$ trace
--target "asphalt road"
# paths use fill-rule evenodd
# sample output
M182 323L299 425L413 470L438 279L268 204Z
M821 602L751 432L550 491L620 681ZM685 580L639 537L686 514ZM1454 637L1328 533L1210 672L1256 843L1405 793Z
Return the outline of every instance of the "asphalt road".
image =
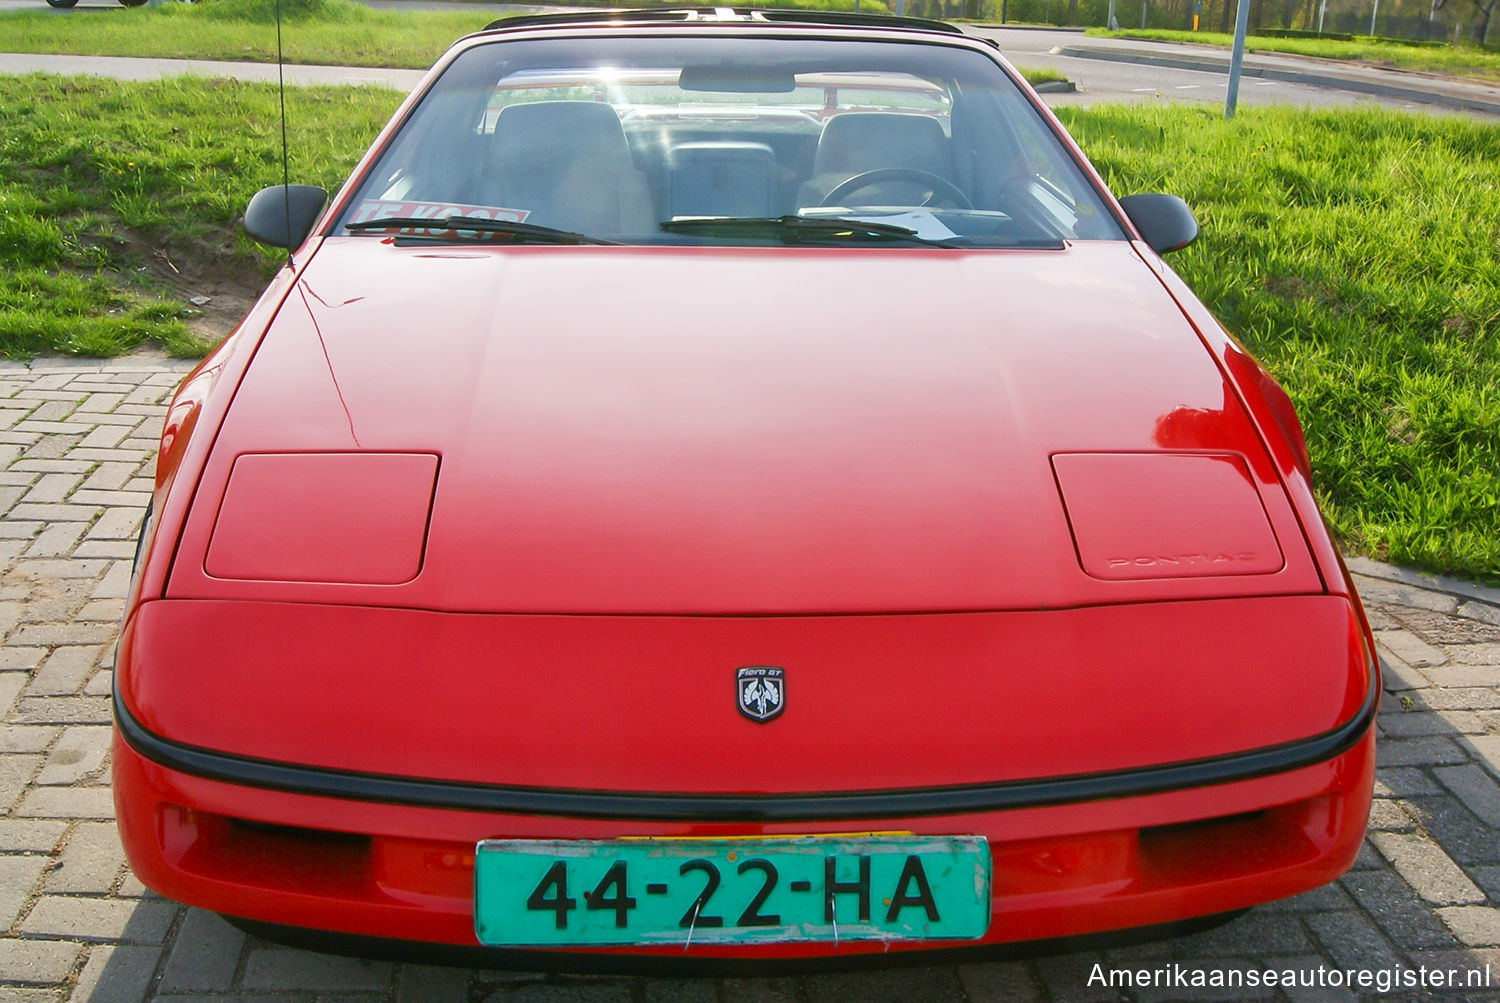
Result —
M1082 33L1075 32L972 26L969 32L998 40L1002 53L1019 68L1053 67L1077 85L1078 93L1046 94L1049 105L1084 104L1111 101L1130 102L1148 100L1211 102L1222 105L1226 97L1227 77L1221 73L1062 56L1051 50L1083 41ZM1246 77L1242 79L1238 100L1243 106L1279 103L1310 107L1331 107L1375 104L1383 107L1435 111L1431 105L1323 87ZM1089 44L1103 43L1103 39L1088 39Z
M975 34L998 39L1002 51L1018 68L1051 67L1061 72L1077 85L1078 92L1048 94L1045 99L1054 106L1113 101L1225 102L1227 78L1221 73L1062 56L1051 50L1083 40L1079 32L975 26L968 29ZM1431 106L1403 99L1370 95L1340 89L1245 77L1238 100L1245 105L1281 103L1309 107L1373 105L1414 110L1438 110ZM535 5L446 3L441 0L362 0L373 7L492 9L496 14L543 9ZM63 73L92 72L115 75L101 63L91 71L65 61L54 66L39 56L40 61L13 68L0 59L0 73L39 69ZM101 16L104 11L123 9L116 0L80 0L75 8L55 11L57 16ZM44 0L0 0L0 13L15 10L50 10ZM120 65L121 74L134 80L173 72L169 67L152 68ZM339 78L339 70L330 67L311 76L319 83ZM351 82L371 83L371 71L352 71ZM200 65L190 71L240 74L217 65L210 69ZM405 86L406 77L392 76L391 86ZM264 78L256 69L244 72L253 79Z

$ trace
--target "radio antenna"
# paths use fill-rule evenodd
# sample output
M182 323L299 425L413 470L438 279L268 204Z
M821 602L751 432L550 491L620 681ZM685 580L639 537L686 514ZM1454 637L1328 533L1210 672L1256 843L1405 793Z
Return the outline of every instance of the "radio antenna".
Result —
M291 233L289 172L283 48L282 39L282 0L276 0L275 8L280 115L281 147L283 174L283 198L285 231L289 238ZM293 249L288 246L288 267L295 268Z

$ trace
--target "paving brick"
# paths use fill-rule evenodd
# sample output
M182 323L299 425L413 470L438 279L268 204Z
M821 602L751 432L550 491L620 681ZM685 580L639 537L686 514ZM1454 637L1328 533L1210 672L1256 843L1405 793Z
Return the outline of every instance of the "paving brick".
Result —
M87 531L88 539L135 539L138 535L140 523L144 509L133 506L106 508L97 522Z
M27 626L21 628L10 638L8 643L51 647L59 645L104 644L112 642L115 638L115 629L113 625L88 624L52 624Z
M1317 913L1308 916L1305 921L1311 931L1337 966L1345 969L1356 968L1376 969L1392 968L1401 963L1401 956L1379 931L1363 914L1355 911Z
M21 913L48 864L48 859L41 856L15 855L0 855L0 934L11 928Z
M1487 905L1472 905L1443 908L1436 911L1457 939L1465 945L1475 947L1500 946L1500 910Z
M1490 669L1496 682L1500 684L1500 641L1491 640L1487 643L1455 644L1449 646L1445 649L1453 661L1467 665L1485 667ZM1500 628L1485 628L1486 637L1500 635Z
M469 1003L472 977L471 972L455 968L423 965L407 964L401 966L397 974L396 1003Z
M1469 755L1451 739L1443 736L1430 736L1421 738L1385 741L1377 744L1377 763L1380 767L1413 765L1452 764L1467 761Z
M89 957L70 999L70 1003L140 1003L146 999L161 952L159 947L96 945L90 949Z
M8 514L8 518L46 522L63 521L75 521L92 522L99 510L97 506L60 503L17 503Z
M1404 950L1431 949L1453 946L1453 938L1447 929L1399 876L1391 871L1382 869L1348 874L1340 882L1355 900L1366 910L1388 937Z
M802 980L809 1003L843 1003L850 1000L861 1000L869 1003L917 1000L930 1001L963 1001L963 989L952 969L926 968L875 972L871 971L855 971L813 975Z
M1491 773L1500 776L1500 735L1470 736L1463 740L1465 746L1472 751L1475 755Z
M76 893L100 895L107 894L113 887L125 862L123 851L115 826L111 823L84 822L79 824L69 836L59 859L59 865L47 875L43 889L49 893Z
M1471 687L1440 690L1423 691L1422 700L1427 706L1439 710L1454 709L1480 711L1487 709L1500 709L1500 688L1490 687Z
M797 980L790 978L757 977L725 979L720 982L721 1003L800 1003L801 995ZM1024 1002L1027 997L1019 996L1018 1001ZM975 1003L981 1003L977 998Z
M44 985L62 983L71 972L83 949L81 944L62 941L46 941L0 938L0 977L8 981L28 985Z
M163 992L208 991L224 991L232 986L246 938L243 933L216 915L199 909L188 909L167 959L159 989ZM468 1003L465 996L461 1003Z
M114 815L112 792L106 787L68 788L38 788L27 792L13 812L16 816L24 818L80 819L111 819Z
M1412 957L1414 964L1424 966L1429 970L1429 974L1445 980L1440 987L1433 983L1428 995L1439 998L1462 999L1467 997L1453 995L1458 989L1493 990L1500 989L1500 950L1488 948L1425 952ZM1467 998L1493 1000L1493 994Z
M1425 710L1399 711L1380 714L1378 721L1382 734L1394 740L1406 738L1465 733L1483 733L1484 729L1477 715L1469 711L1435 711Z
M83 478L73 473L49 473L41 476L24 496L22 500L27 503L56 503L63 502Z
M0 520L0 538L30 540L47 524L40 521L11 519ZM0 511L5 507L0 504Z
M97 599L112 598L124 598L128 593L132 572L131 562L127 560L117 560L110 563L109 569L91 593L91 598Z
M37 901L19 927L22 933L89 940L118 941L159 944L165 937L179 906L163 900L129 900L53 895L45 895Z
M26 683L26 678L19 673L7 673L0 676L0 716L9 712Z
M1500 786L1480 767L1470 764L1436 768L1432 771L1435 778L1452 792L1455 797L1491 828L1500 830Z
M1483 687L1493 685L1497 682L1497 670L1492 667L1483 667L1451 663L1447 665L1423 670L1435 686L1452 688L1463 687Z
M80 690L98 663L102 648L97 645L77 645L56 647L33 677L25 692L30 696L57 696L74 694Z
M1470 811L1464 802L1446 793L1411 798L1403 801L1405 809L1446 854L1461 867L1500 863L1500 840L1495 839L1495 832Z
M0 753L31 753L42 752L49 748L59 732L58 728L51 726L7 726L0 729Z
M82 448L113 448L130 435L132 428L128 426L101 425L93 427L83 438L79 444Z
M60 557L69 554L86 527L82 522L64 522L50 525L34 538L24 552L27 557L38 558Z
M45 786L72 785L97 772L103 764L110 747L111 728L107 726L72 726L65 729L62 736L47 757L46 764L34 780L36 784Z
M392 966L388 962L332 956L280 947L268 947L253 950L246 962L242 982L242 988L253 990L318 990L329 989L352 990L375 990L389 987L393 979Z
M1414 822L1401 808L1396 802L1383 798L1377 798L1372 801L1368 827L1371 831L1408 831L1414 828Z
M112 718L112 709L108 698L96 696L59 696L55 697L23 697L11 715L10 722L21 725L44 724L109 724Z
M1445 613L1455 611L1459 601L1453 596L1421 588L1356 575L1356 587L1362 600L1403 608L1429 609Z
M90 622L96 621L114 624L119 623L123 614L124 604L123 599L102 599L88 601L75 615L76 620Z
M1448 660L1442 651L1422 640L1410 631L1404 630L1378 632L1375 638L1377 645L1384 648L1406 664L1420 669L1443 664Z
M1085 954L1068 954L1062 955L1037 957L1033 963L1033 969L1044 986L1046 994L1055 999L1092 1003L1096 1001L1116 1001L1122 998L1119 991L1097 983L1090 985L1090 978L1099 962L1097 957Z
M1480 621L1492 625L1500 625L1500 606L1474 601L1469 601L1461 604L1456 611L1457 616Z
M22 797L30 782L44 760L43 756L24 754L0 754L0 812L13 805Z
M630 984L621 981L610 983L591 983L556 985L550 984L526 985L511 989L503 989L491 995L480 997L481 1003L630 1003L633 999Z
M0 818L0 854L33 853L50 853L54 850L66 831L66 824L61 822Z
M1441 848L1423 836L1394 833L1373 833L1370 839L1420 897L1435 905L1471 904L1484 902L1484 895Z

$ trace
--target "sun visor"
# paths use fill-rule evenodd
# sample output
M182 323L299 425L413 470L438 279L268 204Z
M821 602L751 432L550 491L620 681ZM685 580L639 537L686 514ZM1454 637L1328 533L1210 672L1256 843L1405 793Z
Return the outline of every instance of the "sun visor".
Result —
M433 454L383 453L242 454L236 460L213 531L204 568L214 578L266 581L365 584L398 584L414 579L421 567L439 459Z
M1241 457L1231 454L1164 453L1070 453L1053 455L1052 463L1081 566L1088 575L1105 581L1268 574L1280 571L1285 561L1249 470Z

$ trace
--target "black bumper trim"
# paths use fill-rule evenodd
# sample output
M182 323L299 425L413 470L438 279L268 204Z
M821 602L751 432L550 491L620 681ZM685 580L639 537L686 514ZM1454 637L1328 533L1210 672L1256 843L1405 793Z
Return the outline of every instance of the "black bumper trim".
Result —
M651 821L716 822L808 822L964 814L1123 798L1240 781L1285 772L1327 761L1353 748L1372 726L1379 702L1379 677L1372 659L1366 697L1359 711L1342 725L1314 737L1242 753L1156 766L1092 774L948 787L868 791L842 791L779 795L616 792L477 784L346 771L249 758L172 742L148 731L130 715L116 689L113 702L117 727L130 748L161 766L206 779L288 793L411 806L520 815Z

